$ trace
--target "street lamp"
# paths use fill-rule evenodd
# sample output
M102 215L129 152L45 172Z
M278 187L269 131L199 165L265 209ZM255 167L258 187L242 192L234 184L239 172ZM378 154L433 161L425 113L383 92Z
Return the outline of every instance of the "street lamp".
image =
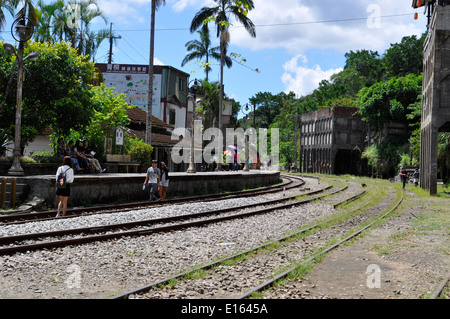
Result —
M247 131L245 135L244 133L245 145L245 163L243 169L243 171L249 172L249 163L248 165L249 159L249 141ZM245 114L245 118L244 118L246 125L246 132L248 129L248 122L249 120L248 113L243 113ZM248 112L249 110L248 104L246 104L245 107L245 111Z
M189 166L187 170L187 173L196 173L196 170L194 160L194 138L195 122L196 102L196 92L198 88L198 80L196 79L189 82L188 86L193 81L194 81L193 90L193 97L191 93L190 92L187 99L192 100L193 104L193 109L191 123L191 137L190 156L190 162Z
M12 45L5 43L4 46L5 51L11 54L15 54L17 62L18 68L16 107L15 127L14 148L13 152L14 158L13 163L8 172L8 175L19 176L25 175L20 163L21 149L20 145L21 141L21 124L22 102L22 90L24 79L24 61L28 59L31 60L35 60L40 54L33 52L23 58L24 42L30 39L33 33L33 27L31 23L25 23L27 19L20 18L15 20L12 26L11 31L14 38L19 41L19 45L17 53Z

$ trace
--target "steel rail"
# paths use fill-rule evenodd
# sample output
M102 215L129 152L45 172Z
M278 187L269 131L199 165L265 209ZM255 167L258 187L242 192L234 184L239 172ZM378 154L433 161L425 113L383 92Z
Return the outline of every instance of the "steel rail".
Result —
M307 203L332 194L345 190L348 187L346 186L341 189L329 194L326 194L285 204L279 205L273 207L256 210L249 212L213 218L197 221L183 223L175 225L169 225L151 228L98 235L76 238L39 243L6 247L0 248L0 255L12 254L17 252L32 251L41 249L59 247L77 244L81 244L129 236L140 236L154 233L171 231L183 229L190 227L194 227L203 226L207 224L220 222L222 221L240 218L247 217L259 214L271 212L280 209L284 209ZM106 226L97 226L92 229L102 231ZM321 190L310 192L315 193L331 188L333 186L327 186ZM6 236L3 241L9 241ZM233 210L240 209L241 208L236 208Z
M219 199L225 199L231 197L247 197L278 192L283 190L284 188L289 189L302 186L306 183L302 179L298 177L291 176L287 178L289 182L284 182L280 185L273 185L262 189L239 191L227 193L196 196L178 198L157 202L142 201L122 204L106 205L101 205L93 207L75 208L67 210L67 215L59 218L70 218L77 217L83 214L101 214L114 212L118 210L123 211L126 209L131 210L137 207L145 207L158 206L198 201L213 201ZM51 211L15 214L9 215L0 215L0 225L5 224L19 224L31 221L36 221L51 220L55 218L56 210ZM299 184L290 185L293 184L292 178L303 181Z
M450 271L446 276L441 282L439 285L430 297L430 299L437 299L442 292L445 287L450 280Z
M402 196L398 203L390 210L364 227L345 238L340 241L317 254L311 257L304 261L299 265L294 266L285 271L278 275L247 291L236 298L237 299L242 299L246 298L252 294L256 292L261 291L273 285L277 281L287 276L301 265L306 264L313 261L317 258L326 253L334 249L344 243L357 236L380 220L382 219L397 209L399 205L403 202L404 197L402 193Z
M4 245L17 242L19 241L45 237L54 237L68 235L73 235L85 233L94 233L119 229L128 229L139 226L172 222L201 217L220 214L233 211L247 209L266 205L270 205L295 199L299 195L296 195L268 201L260 203L256 203L233 207L214 210L203 212L159 218L143 220L139 221L115 224L95 226L61 230L46 232L17 235L0 237L0 245ZM332 187L330 185L319 190L314 191L304 195L309 195L324 191Z
M147 292L153 288L167 283L173 280L177 280L197 271L210 269L223 263L224 262L255 252L259 250L270 246L275 243L279 243L285 241L319 227L324 224L330 221L333 217L311 226L305 228L285 236L246 250L207 264L186 271L171 277L162 279L158 281L154 282L142 287L132 290L110 298L111 299L124 299L134 294L139 294ZM367 203L353 210L350 214L359 210L371 204Z

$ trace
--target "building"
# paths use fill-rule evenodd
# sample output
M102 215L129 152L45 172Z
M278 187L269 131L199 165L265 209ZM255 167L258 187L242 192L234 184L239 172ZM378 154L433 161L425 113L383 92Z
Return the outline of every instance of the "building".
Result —
M163 160L171 171L182 171L186 167L175 167L171 159L171 150L180 140L172 138L174 126L163 121L153 116L152 119L152 145L153 149L152 158L158 161L159 164ZM130 123L127 127L126 130L132 138L137 138L145 140L146 130L147 113L143 110L139 108L135 108L127 110L128 116L130 119Z
M301 124L300 171L305 173L344 174L365 175L367 166L361 157L361 153L364 149L364 139L366 135L366 128L364 123L358 113L356 108L341 107L329 108L302 115Z
M164 122L172 125L176 128L185 128L187 123L188 85L189 74L179 70L170 66L154 66L154 75L152 112L152 116ZM115 92L125 94L126 100L129 104L135 105L142 110L147 111L148 107L148 97L149 69L149 65L109 64L103 64L99 63L95 65L101 71L104 81L106 87L115 87Z
M421 135L420 174L420 186L428 191L433 195L437 193L438 157L438 134L442 132L450 132L450 40L450 1L439 0L436 4L435 0L422 3L422 6L427 5L426 10L428 10L428 32L424 47L423 97L422 102ZM419 7L417 0L413 0L413 8Z

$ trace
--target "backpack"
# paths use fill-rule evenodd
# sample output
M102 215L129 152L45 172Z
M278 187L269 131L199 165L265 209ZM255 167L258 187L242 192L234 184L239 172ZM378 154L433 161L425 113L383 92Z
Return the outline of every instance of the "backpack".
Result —
M68 169L64 171L59 173L56 180L56 187L60 189L65 189L67 184L66 173L70 168L68 168Z

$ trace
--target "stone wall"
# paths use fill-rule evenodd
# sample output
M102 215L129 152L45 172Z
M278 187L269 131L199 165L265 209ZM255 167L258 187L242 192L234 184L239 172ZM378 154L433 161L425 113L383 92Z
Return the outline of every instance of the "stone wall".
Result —
M75 181L71 186L71 195L69 199L69 207L82 206L87 206L95 204L109 204L115 202L121 202L147 200L148 196L146 192L142 190L143 183L145 179L145 174L100 174L98 175L79 175L75 177ZM167 193L168 198L172 196L186 196L211 194L220 192L254 188L276 184L280 181L280 172L268 172L254 171L250 173L231 173L227 172L217 173L199 173L195 174L179 173L170 173L170 178L169 187ZM58 199L55 193L55 176L51 175L45 176L37 176L17 178L22 183L28 184L29 188L28 199L36 197L44 199L47 205L54 208L57 207Z

